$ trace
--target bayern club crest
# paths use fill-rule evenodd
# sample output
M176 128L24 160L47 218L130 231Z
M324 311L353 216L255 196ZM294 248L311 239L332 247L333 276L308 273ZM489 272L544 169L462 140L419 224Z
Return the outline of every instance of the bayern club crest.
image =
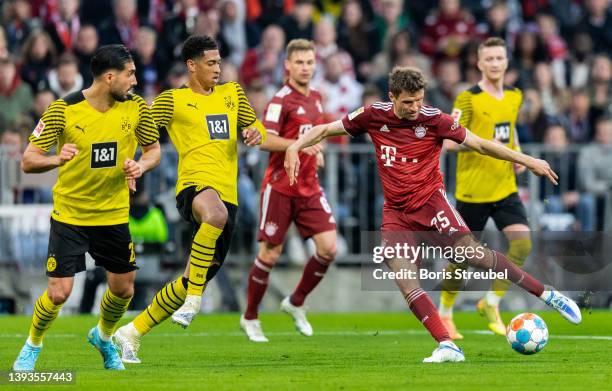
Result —
M267 236L271 236L270 237L275 235L278 229L278 227L275 223L271 222L269 222L265 224L264 231Z
M418 125L414 130L416 137L421 138L423 138L426 134L426 129L425 127Z

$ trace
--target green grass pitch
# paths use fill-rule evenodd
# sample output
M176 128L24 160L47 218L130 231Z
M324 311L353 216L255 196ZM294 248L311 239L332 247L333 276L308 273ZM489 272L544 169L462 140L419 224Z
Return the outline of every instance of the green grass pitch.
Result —
M127 370L120 372L103 370L101 356L86 341L85 334L98 320L92 316L60 317L48 333L37 366L38 371L69 369L76 373L76 385L47 386L43 388L79 389L164 390L174 389L206 390L293 390L297 389L366 390L422 389L433 390L527 390L539 388L549 390L593 390L612 389L610 381L610 360L612 349L612 312L584 312L584 321L579 327L568 323L556 313L538 312L547 323L551 336L545 350L533 356L522 356L511 349L504 338L483 332L484 321L475 313L457 313L454 319L466 338L459 343L466 355L465 363L422 364L421 360L435 348L434 342L409 311L402 313L362 314L310 314L315 333L310 339L297 334L289 317L284 314L262 314L261 321L270 342L266 344L249 343L238 329L238 314L200 315L186 331L168 322L158 327L143 339L140 356L144 363L137 365L127 365ZM21 317L0 317L0 371L8 371L25 339L30 318ZM9 386L5 384L2 389L33 389L29 385ZM506 322L515 314L504 313Z

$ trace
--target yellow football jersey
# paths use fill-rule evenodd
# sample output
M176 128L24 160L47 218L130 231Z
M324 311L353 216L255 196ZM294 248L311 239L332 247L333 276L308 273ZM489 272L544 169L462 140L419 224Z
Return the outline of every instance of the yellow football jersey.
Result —
M266 133L263 125L259 121L239 83L229 82L215 86L212 93L208 95L196 93L186 86L165 91L155 99L152 108L152 113L158 128L166 128L179 156L178 170L177 193L190 186L210 186L218 192L222 200L237 205L238 152L237 151L238 127L257 126L265 140Z
M504 95L502 99L496 99L477 85L459 94L455 101L452 116L462 125L481 138L497 141L514 150L520 150L515 128L518 114L522 101L522 92L517 88L504 86ZM496 202L517 191L516 179L512 163L483 155L473 151L459 151L456 172L456 199L465 202L477 203Z
M101 226L127 223L129 212L129 192L123 168L124 160L133 158L138 144L145 146L155 143L159 137L150 109L141 97L134 95L124 102L116 102L110 109L103 113L93 108L85 98L82 92L77 92L55 101L46 111L29 139L36 146L46 151L56 144L58 154L64 144L71 143L76 145L78 152L74 158L59 168L58 180L53 188L53 204L52 218L63 223L85 226Z

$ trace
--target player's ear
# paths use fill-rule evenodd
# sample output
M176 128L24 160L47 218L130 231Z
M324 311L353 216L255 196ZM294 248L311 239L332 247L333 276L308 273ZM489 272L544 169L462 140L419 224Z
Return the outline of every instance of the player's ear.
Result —
M186 64L187 67L189 72L195 72L195 63L193 59L187 59Z
M389 100L390 99L392 102L395 101L395 97L396 98L390 90L388 93Z

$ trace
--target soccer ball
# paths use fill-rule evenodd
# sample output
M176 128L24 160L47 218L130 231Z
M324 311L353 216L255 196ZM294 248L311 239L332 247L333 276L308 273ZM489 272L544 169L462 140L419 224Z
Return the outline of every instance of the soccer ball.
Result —
M548 329L544 321L538 316L532 313L522 313L513 318L508 325L506 334L508 342L515 351L522 354L529 355L534 354L542 350L546 344L549 336Z

